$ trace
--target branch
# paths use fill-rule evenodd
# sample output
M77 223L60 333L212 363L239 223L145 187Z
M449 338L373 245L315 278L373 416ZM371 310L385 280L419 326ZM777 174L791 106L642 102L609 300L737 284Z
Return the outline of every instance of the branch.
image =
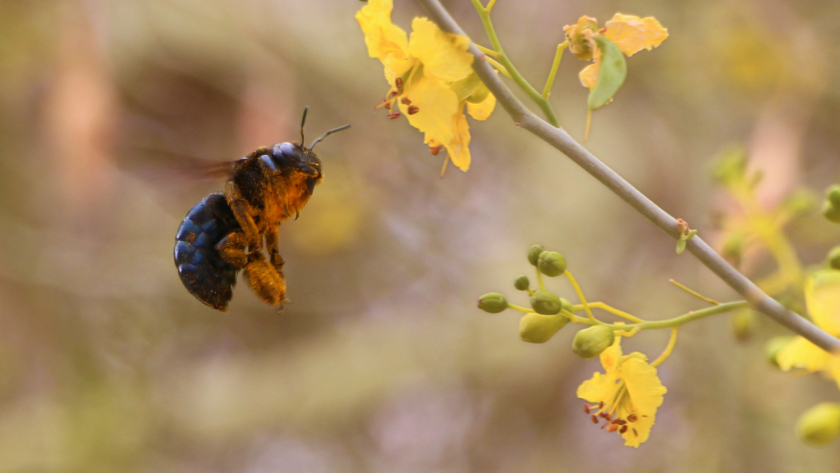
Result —
M487 61L486 55L471 43L469 51L475 56L473 67L477 74L518 126L527 130L563 153L672 238L678 241L680 234L675 219L584 148L563 130L552 126L535 115L518 100L495 73ZM759 289L755 284L729 264L699 237L695 237L687 241L687 250L750 303L754 309L766 315L825 350L834 353L840 352L840 340L823 331L806 319L787 309ZM467 36L464 32L437 0L418 0L427 10L431 18L445 31Z

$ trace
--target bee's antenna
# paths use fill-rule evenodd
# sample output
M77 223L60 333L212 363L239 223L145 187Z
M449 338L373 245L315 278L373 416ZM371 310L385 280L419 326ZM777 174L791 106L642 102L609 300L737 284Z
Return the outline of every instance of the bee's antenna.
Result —
M307 115L308 110L308 106L306 106L303 112L303 113L300 130L301 138L301 145L303 146L305 142L304 139L304 127Z
M309 149L312 150L315 146L318 143L326 137L331 134L340 131L350 128L352 126L349 124L342 126L328 131L323 135L314 141L312 145L311 145Z

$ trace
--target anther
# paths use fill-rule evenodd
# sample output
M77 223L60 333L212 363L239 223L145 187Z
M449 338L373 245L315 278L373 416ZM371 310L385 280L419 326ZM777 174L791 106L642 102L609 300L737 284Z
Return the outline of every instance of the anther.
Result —
M406 105L410 105L411 103L410 99L406 98L408 97L404 97L400 100L402 104Z
M628 427L629 426L625 425L624 426L623 425L619 431L620 434L624 434L628 429Z
M620 427L616 424L609 424L609 425L606 430L609 432L614 432L618 430L619 428Z
M389 99L392 98L396 97L398 95L398 91L391 91L389 95Z
M627 418L628 421L631 422L635 422L639 419L638 418L636 414L630 414Z
M635 436L638 436L637 430L634 427L632 430Z
M593 423L598 424L598 420L597 417L593 414L592 416L591 414L591 419Z
M438 155L442 148L442 146L430 146L430 152L431 154L436 156Z
M417 106L413 105L411 105L410 107L409 105L407 112L409 115L413 115L419 112L419 108Z
M619 425L625 425L626 423L626 421L622 419L617 419L612 422Z
M394 112L387 115L387 118L393 120L398 118L402 115L398 112Z
M584 412L589 415L591 410L588 404L584 404L583 406Z
M395 84L398 89L402 89L403 86L403 82L402 78L397 78L396 77Z
M605 404L604 403L602 400L599 404L599 409L603 409Z

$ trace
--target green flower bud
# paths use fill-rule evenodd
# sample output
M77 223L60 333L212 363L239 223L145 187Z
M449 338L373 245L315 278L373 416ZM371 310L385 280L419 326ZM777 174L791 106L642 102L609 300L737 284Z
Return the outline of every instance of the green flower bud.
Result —
M545 315L554 315L559 313L562 309L562 305L559 297L556 295L548 291L537 291L531 296L530 301L532 307L535 312Z
M797 423L797 435L804 442L813 445L823 445L829 443L840 435L840 404L827 402L823 402L811 408L801 415Z
M573 314L574 314L574 306L567 300L563 298L560 298L561 306L562 310L564 310Z
M777 360L777 357L781 350L789 344L795 337L789 336L776 336L767 341L764 347L765 356L768 362L774 367L779 368L779 364Z
M827 199L833 207L840 209L840 185L835 184L829 187L827 191Z
M517 290L524 291L528 290L530 287L530 282L527 276L521 275L516 278L514 282L514 286Z
M735 336L738 341L743 342L747 341L754 331L756 323L756 315L752 310L746 309L736 312L731 319L732 329Z
M747 163L747 159L746 150L740 146L733 146L723 152L713 165L713 178L722 184L727 185L743 180L745 174Z
M615 337L614 331L610 327L603 325L597 325L581 330L575 336L573 342L573 350L576 355L585 359L590 359L596 357L613 344Z
M528 313L521 318L519 326L519 331L521 339L526 342L533 343L544 343L549 340L552 336L566 325L570 321L562 316L552 316L533 313Z
M562 275L566 268L566 260L560 253L552 251L543 251L538 257L538 261L537 265L540 272L550 277L554 277Z
M840 269L840 245L832 249L828 254L827 258L829 266L833 269Z
M478 304L478 308L489 313L500 313L508 308L508 303L506 299L502 294L496 293L489 293L480 297Z
M539 254L546 250L540 245L533 245L528 252L528 260L532 266L537 266L538 262Z
M834 223L840 223L840 207L836 207L832 205L831 201L827 200L823 203L822 213L823 217L830 221Z

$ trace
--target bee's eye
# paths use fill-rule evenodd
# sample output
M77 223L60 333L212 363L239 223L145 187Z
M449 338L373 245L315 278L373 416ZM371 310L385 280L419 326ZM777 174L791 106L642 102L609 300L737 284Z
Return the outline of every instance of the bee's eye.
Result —
M293 163L299 160L299 154L294 144L289 142L285 142L280 144L275 145L273 149L273 153L275 158L280 158L289 163Z

